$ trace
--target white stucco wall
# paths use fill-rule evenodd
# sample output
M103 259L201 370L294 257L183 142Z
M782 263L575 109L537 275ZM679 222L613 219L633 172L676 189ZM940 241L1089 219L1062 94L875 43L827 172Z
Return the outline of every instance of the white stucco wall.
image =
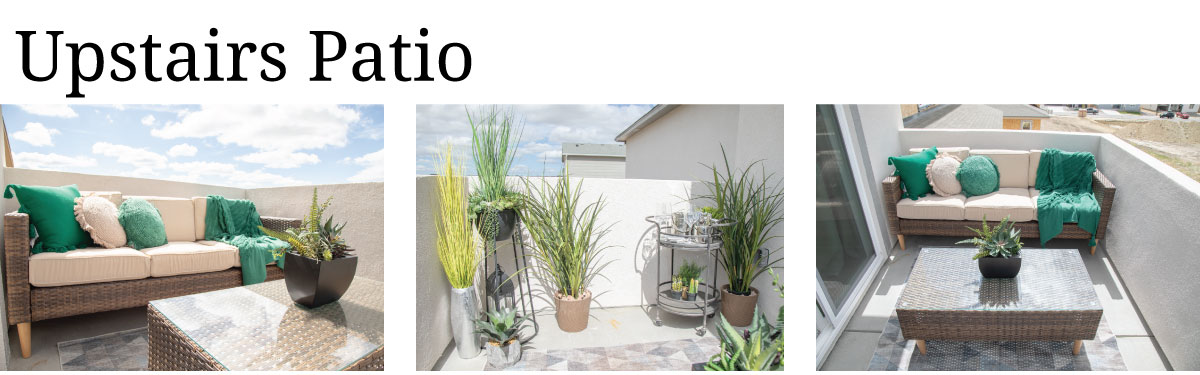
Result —
M963 146L975 149L1000 149L1023 150L1041 149L1052 147L1075 152L1084 151L1098 154L1101 135L1093 133L1056 132L1048 131L1026 132L1003 130L949 129L901 129L899 133L900 146L904 153L911 148L926 147L952 147ZM1104 165L1099 167L1104 171Z
M842 134L854 146L854 150L861 152L859 165L871 179L865 186L869 192L867 199L874 208L874 212L879 213L886 212L881 183L883 179L892 174L895 169L886 162L888 157L905 154L896 140L903 123L899 105L847 105L842 107L844 116L848 117L846 122L850 127L850 134ZM886 248L891 249L896 245L896 237L889 234L886 215L876 215L877 227L881 229L874 240L883 243Z
M384 183L378 182L364 183L324 185L316 186L320 202L324 202L330 195L334 197L324 216L327 219L332 216L335 223L342 222L346 223L343 233L348 245L352 247L359 258L357 267L356 276L384 282ZM245 190L246 198L254 202L261 215L285 217L302 218L308 213L314 186L263 188Z
M603 194L606 205L598 219L599 224L613 225L601 244L611 247L604 251L604 260L610 263L593 282L590 289L595 293L593 308L643 305L654 301L654 289L657 282L655 270L658 254L654 245L654 226L644 220L646 216L657 215L664 203L672 211L686 208L688 198L705 191L699 182L674 180L616 179L583 178L581 202L593 202ZM435 177L419 175L416 179L417 255L417 315L418 369L427 368L450 342L449 322L430 318L446 314L449 289L436 254L433 224L420 218L433 218ZM765 274L754 284L762 293L758 305L772 318L784 302L771 289L771 278ZM530 281L535 310L551 314L553 304L550 294L535 276ZM501 267L510 274L516 269L510 241L503 241L497 244ZM538 317L541 325L554 325L552 314ZM718 269L718 285L726 282L726 277L717 265L709 265ZM663 261L662 277L670 277L669 262ZM781 262L776 271L783 278L783 270ZM534 178L530 183L537 184L544 179ZM572 178L572 184L580 183L580 178ZM552 184L555 178L545 178ZM437 348L421 348L426 345ZM778 239L781 248L783 239ZM604 324L594 321L589 324Z
M723 143L732 164L737 161L739 110L738 105L681 105L651 124L634 133L626 142L626 179L663 179L697 181L711 178L711 171L703 165L723 164L720 148ZM774 138L782 138L782 118L780 118L780 131Z

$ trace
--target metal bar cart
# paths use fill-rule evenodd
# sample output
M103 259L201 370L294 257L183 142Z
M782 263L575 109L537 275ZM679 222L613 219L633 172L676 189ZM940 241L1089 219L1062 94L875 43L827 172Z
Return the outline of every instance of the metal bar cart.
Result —
M664 228L662 222L671 220L671 216L648 216L645 220L656 225L656 242L658 255L655 276L658 281L656 288L655 301L658 307L655 312L655 326L662 326L661 311L681 316L702 318L701 325L695 329L698 336L705 336L708 318L716 313L720 297L715 286L717 275L719 250L722 245L720 234L721 228L730 224L719 222L704 226L705 230L693 230L689 233L677 230L671 224ZM711 263L707 265L711 270L712 279L699 283L694 300L685 300L674 295L672 288L676 256L679 251L695 254L711 255ZM664 279L661 274L664 248L670 249L668 277Z

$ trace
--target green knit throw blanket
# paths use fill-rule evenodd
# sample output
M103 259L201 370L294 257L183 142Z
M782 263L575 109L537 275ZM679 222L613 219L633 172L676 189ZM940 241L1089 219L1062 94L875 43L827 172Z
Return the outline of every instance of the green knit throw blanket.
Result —
M265 235L258 227L263 224L253 202L248 200L230 200L218 195L208 195L207 200L207 210L205 220L205 239L227 243L238 248L244 285L258 284L266 280L266 266L275 259L273 251L291 246L284 241ZM276 264L280 269L284 268L283 260L279 260Z
M1076 223L1083 229L1092 234L1088 246L1095 246L1095 236L1101 214L1100 207L1092 191L1092 175L1096 168L1095 157L1089 152L1067 152L1052 148L1046 148L1043 152L1039 163L1035 188L1041 191L1037 204L1038 209L1037 216L1041 243L1043 247L1047 241L1061 233L1064 223Z

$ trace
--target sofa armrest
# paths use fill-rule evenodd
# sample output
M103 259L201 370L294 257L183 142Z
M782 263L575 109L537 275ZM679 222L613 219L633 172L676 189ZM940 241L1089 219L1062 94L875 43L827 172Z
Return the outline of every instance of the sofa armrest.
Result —
M29 274L29 258L30 254L29 231L29 217L26 213L5 213L4 220L4 270L6 289L6 300L8 324L26 323L31 322L31 308Z
M1097 169L1092 176L1092 180L1093 192L1097 201L1100 205L1101 211L1101 215L1095 235L1098 240L1104 237L1109 219L1116 189L1114 185Z
M302 219L277 217L265 216L261 216L260 218L264 227L277 231L284 231L289 228L300 228L302 224Z
M896 204L902 197L900 182L899 176L889 176L884 179L882 183L883 187L884 203L887 216L889 229L893 235L900 235L899 220L896 209Z

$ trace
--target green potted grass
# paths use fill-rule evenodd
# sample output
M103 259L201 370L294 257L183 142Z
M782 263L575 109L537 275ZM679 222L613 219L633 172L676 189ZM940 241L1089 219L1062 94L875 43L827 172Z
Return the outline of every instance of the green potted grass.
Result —
M713 176L711 181L704 182L710 192L697 198L714 201L714 217L721 217L728 225L721 228L722 245L718 262L728 275L729 283L721 287L721 306L722 316L735 326L745 326L751 323L758 298L758 290L751 286L754 281L782 258L764 263L763 257L770 259L771 251L764 248L768 241L779 236L771 234L774 228L782 222L783 192L777 182L773 182L774 175L761 171L755 176L748 172L757 165L761 167L762 160L755 161L744 169L733 170L722 145L724 164L723 172L716 165L710 166Z
M587 328L590 304L593 295L589 288L590 283L609 262L600 263L601 253L608 247L598 244L609 228L598 225L597 219L604 206L603 196L588 204L581 202L581 182L572 187L566 169L553 185L544 178L538 187L528 179L524 179L528 193L521 215L533 245L530 257L534 260L532 268L543 284L553 288L556 307L556 318L559 328L567 332L577 332Z
M985 215L981 228L977 229L968 226L967 228L976 233L977 237L957 242L957 244L968 244L975 245L979 252L972 258L978 261L978 266L982 276L986 278L1012 278L1017 276L1021 267L1021 259L1019 255L1023 245L1020 236L1020 230L1015 228L1007 216L996 226L989 227Z
M474 322L479 316L479 303L475 285L475 280L479 264L483 259L483 255L477 249L477 243L468 211L467 189L462 166L456 162L452 146L446 145L439 154L436 200L438 204L435 219L436 235L436 249L445 274L451 287L450 318L452 332L458 354L461 358L468 359L477 357L481 349L480 335L476 331Z
M333 199L332 195L323 203L319 203L315 187L309 212L304 219L301 228L290 228L285 231L276 231L260 226L259 227L265 234L287 242L291 247L275 255L284 257L284 279L290 296L296 303L312 308L336 301L344 294L352 282L355 274L358 259L340 235L346 223L334 225L332 216L323 222L321 217Z
M507 178L518 149L522 127L515 128L515 115L510 111L502 111L494 106L481 113L473 115L468 110L467 114L472 130L472 154L478 178L474 191L469 198L470 211L475 214L477 227L483 239L491 241L502 241L511 238L517 219L517 214L523 200L521 195L508 183Z

